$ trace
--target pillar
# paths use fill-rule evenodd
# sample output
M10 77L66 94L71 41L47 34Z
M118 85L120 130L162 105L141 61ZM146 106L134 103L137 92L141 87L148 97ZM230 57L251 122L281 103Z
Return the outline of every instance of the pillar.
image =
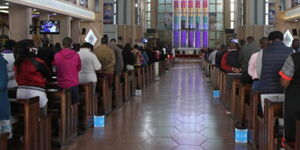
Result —
M9 9L9 26L11 34L11 38L17 41L27 39L31 39L32 37L30 34L30 25L32 25L32 9L24 6L15 5L11 5Z
M80 43L80 38L81 34L80 29L81 31L81 20L77 19L73 19L71 22L71 37L73 41L73 43Z

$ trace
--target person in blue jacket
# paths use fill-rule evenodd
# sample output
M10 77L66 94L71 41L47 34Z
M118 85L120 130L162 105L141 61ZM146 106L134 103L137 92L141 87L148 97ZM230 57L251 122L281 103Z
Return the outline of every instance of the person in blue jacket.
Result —
M5 133L10 133L10 138L12 135L12 131L10 119L11 118L10 105L8 97L8 91L7 86L8 82L7 63L8 62L4 59L2 54L0 54L0 134Z

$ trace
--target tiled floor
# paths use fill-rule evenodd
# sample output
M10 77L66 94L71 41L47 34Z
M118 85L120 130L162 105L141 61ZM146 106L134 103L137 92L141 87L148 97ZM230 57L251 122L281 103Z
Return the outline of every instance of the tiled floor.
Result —
M178 64L162 77L160 81L154 83L143 91L143 96L134 98L130 103L126 103L122 108L112 113L107 119L106 128L97 128L88 130L86 134L79 137L67 150L252 150L249 145L241 144L234 144L233 127L230 118L226 115L222 105L215 103L211 96L210 84L201 71L198 63L186 63L184 64Z

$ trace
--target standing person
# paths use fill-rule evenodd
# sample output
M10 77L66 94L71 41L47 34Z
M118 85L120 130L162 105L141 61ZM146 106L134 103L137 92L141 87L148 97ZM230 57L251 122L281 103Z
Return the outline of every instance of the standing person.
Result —
M2 54L0 54L0 93L0 130L0 134L5 133L10 133L10 137L12 137L12 129L10 119L11 118L10 105L8 97L8 91L7 86L8 82L7 65L8 62L4 59Z
M34 45L34 41L32 40L23 40L19 42L18 42L15 47L15 54L16 60L14 64L15 66L16 80L19 86L18 85L17 95L17 99L29 99L35 97L39 97L40 106L42 115L46 115L47 113L47 104L48 100L45 92L45 88L47 83L47 79L51 79L51 73L44 61L36 57L37 49Z
M54 51L49 47L49 43L50 43L48 38L46 37L42 39L41 38L42 46L39 48L37 56L47 64L48 68L52 71L52 63L54 59Z
M285 93L284 114L284 136L287 142L291 142L293 143L295 142L296 134L296 122L300 117L300 111L299 107L300 103L299 99L300 83L300 69L299 71L300 63L300 53L296 53L289 55L284 64L279 74L281 77L281 84L285 89Z
M122 72L124 67L124 63L122 53L122 49L119 48L116 43L117 42L116 39L111 39L110 42L109 47L114 51L115 57L115 67L114 72L116 75L120 75Z
M260 78L260 83L257 90L264 94L265 93L283 93L284 91L280 84L280 78L278 75L278 73L283 65L287 57L292 53L293 53L292 49L289 48L284 45L282 41L283 41L283 34L279 31L274 31L269 34L268 38L271 43L268 47L263 50L262 59L262 66Z
M18 86L15 78L14 63L15 62L14 53L13 49L16 44L17 43L13 40L7 40L4 45L4 49L1 54L2 54L4 59L8 62L7 65L8 81L8 88L14 88Z
M95 54L99 60L102 66L102 70L101 71L104 76L108 77L109 81L109 85L111 86L112 85L114 69L115 69L115 63L116 63L114 51L108 46L108 36L107 38L106 36L101 39L101 46L95 49Z
M60 43L58 41L57 44L56 42L53 49L55 55L57 52L58 52L62 49Z
M257 43L255 41L254 37L250 36L247 39L247 43L241 50L239 57L239 62L242 66L242 77L241 82L244 84L251 84L253 82L251 77L249 76L248 71L248 64L250 59L252 55L253 54L259 51L259 47Z
M210 63L215 66L216 64L216 60L215 62L216 58L216 56L217 52L221 49L218 47L217 49L210 53L212 54L209 55L209 59L208 57Z
M134 55L131 51L131 46L128 42L125 46L125 47L122 53L124 62L124 70L134 70L135 59Z
M294 39L292 43L292 47L290 48L292 48L294 52L299 52L300 46L300 45L299 41L300 43L299 39Z
M139 50L138 51L139 47L138 45L134 45L134 47L132 51L133 55L134 53L135 59L135 66L141 66L142 64L142 55L140 51Z
M79 54L75 51L71 49L72 43L72 39L68 37L65 37L62 42L63 48L62 50L55 55L54 64L56 68L58 84L59 87L63 89L71 89L72 99L73 103L79 102L80 99L79 94L79 79L78 75L80 70L81 70L81 62Z
M262 37L260 40L260 51L253 54L250 59L248 65L248 73L252 79L253 80L252 89L252 90L257 91L257 88L256 88L259 84L260 72L261 74L262 57L263 49L267 48L267 47L269 44L269 42L267 37Z
M226 46L223 44L222 44L220 49L221 50L216 53L215 62L216 67L221 68L221 61L223 56L227 51Z
M79 73L79 82L82 83L87 83L92 82L93 84L93 88L95 94L97 79L96 71L100 71L101 67L101 65L98 59L94 53L92 52L93 50L93 45L89 43L84 43L81 47L79 52L78 53L80 57L81 61L81 70Z

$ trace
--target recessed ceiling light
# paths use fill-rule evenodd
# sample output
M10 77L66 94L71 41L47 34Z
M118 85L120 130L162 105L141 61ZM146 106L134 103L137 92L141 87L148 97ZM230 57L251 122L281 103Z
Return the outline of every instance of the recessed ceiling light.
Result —
M296 20L293 21L298 22L297 18Z
M8 6L0 6L0 9L8 9L10 7Z
M58 14L54 13L53 13L54 16Z
M8 14L10 12L6 10L0 10L0 13L4 13Z
M33 11L37 11L37 9L33 9Z
M136 2L135 7L138 7L138 3L137 4Z
M5 5L9 5L9 3L7 2L5 3L3 4Z

